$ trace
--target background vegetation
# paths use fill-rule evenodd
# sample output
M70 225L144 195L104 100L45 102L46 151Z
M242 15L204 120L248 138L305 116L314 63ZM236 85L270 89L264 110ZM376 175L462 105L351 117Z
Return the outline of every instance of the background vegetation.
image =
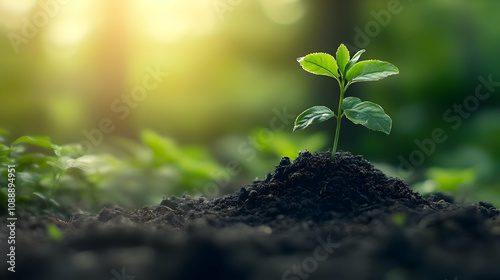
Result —
M499 87L495 83L500 80L498 48L500 44L499 18L500 2L494 0L474 1L448 0L388 1L220 0L159 1L26 0L0 2L0 126L3 130L0 144L2 168L0 195L6 197L6 164L13 163L18 167L18 202L27 209L53 209L60 205L95 211L102 202L114 202L130 208L160 202L161 196L184 193L214 195L234 190L271 171L281 156L295 157L300 150L327 150L332 142L334 123L320 124L308 131L292 133L292 118L314 104L335 107L338 93L334 80L304 73L295 59L311 52L321 51L334 53L339 43L345 43L352 53L361 48L368 49L362 59L376 58L389 61L399 68L401 74L381 82L352 85L350 94L382 105L394 121L391 135L368 133L360 127L347 122L343 123L339 149L362 155L391 175L401 177L421 192L450 191L460 201L488 200L500 207L500 130ZM131 97L137 87L144 87L145 80L149 88L135 100ZM436 129L443 132L440 143L432 139ZM483 99L479 99L475 90L481 85ZM16 140L25 135L50 137L34 138Z

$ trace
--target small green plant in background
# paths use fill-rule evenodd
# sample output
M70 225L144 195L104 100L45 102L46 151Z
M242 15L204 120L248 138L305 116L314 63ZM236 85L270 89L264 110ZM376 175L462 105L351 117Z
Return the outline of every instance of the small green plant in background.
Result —
M3 144L4 138L0 138L0 200L6 199L7 193L5 178L7 171L5 167L11 165L16 167L16 205L22 211L51 213L60 210L62 197L67 198L68 188L64 188L62 192L58 192L61 183L69 177L73 179L69 183L75 196L79 197L88 196L90 204L97 205L97 198L95 193L92 189L95 184L94 180L96 176L92 170L96 163L91 156L82 155L78 145L57 145L51 142L50 138L46 136L22 136L13 141L10 145ZM0 213L4 213L7 209L0 206ZM8 133L4 130L3 135Z
M334 160L338 142L341 120L345 116L355 124L360 124L370 129L383 132L389 135L392 125L392 119L386 114L381 106L369 101L362 101L358 98L354 97L348 97L344 98L345 92L350 85L356 82L376 81L391 75L398 74L399 72L398 68L387 62L376 60L369 60L358 62L361 55L366 50L360 50L351 58L348 50L342 43L338 49L336 55L336 59L332 56L326 53L312 53L297 59L305 71L318 75L325 75L336 79L340 87L340 96L337 115L330 109L324 106L315 106L308 109L301 113L296 119L293 131L305 129L309 125L322 122L334 117L337 119L337 123L331 159Z
M125 207L136 208L147 204L158 203L162 195L181 195L186 192L203 194L203 187L213 182L215 176L224 172L224 167L220 166L207 150L198 146L177 145L174 140L149 130L142 131L140 144L131 140L115 139L115 151L119 157L109 153L86 154L79 144L58 145L53 143L48 136L21 136L8 144L4 136L9 132L0 129L0 216L7 213L8 185L8 165L16 166L16 207L20 213L52 214L56 213L66 215L69 211L82 210L98 211L103 203L115 203Z

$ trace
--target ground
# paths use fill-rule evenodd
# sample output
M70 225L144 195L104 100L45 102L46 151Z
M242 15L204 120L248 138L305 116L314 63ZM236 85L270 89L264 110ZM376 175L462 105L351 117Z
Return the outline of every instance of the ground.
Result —
M22 216L17 223L16 272L7 272L6 253L1 255L1 279L109 279L122 280L187 279L285 279L292 280L315 279L371 279L392 280L435 279L439 280L500 279L500 211L485 201L469 205L454 203L451 197L439 193L425 198L409 189L404 182L396 178L390 178L361 157L338 151L334 163L328 154L303 152L292 163L287 157L281 160L275 171L234 193L213 199L184 196L164 199L160 205L146 206L139 210L129 212L115 205L106 206L97 214L74 214L68 219L46 216ZM55 240L46 233L49 224L55 224L63 234L62 240ZM0 243L1 252L7 252L7 244ZM2 226L1 233L7 234L6 226Z

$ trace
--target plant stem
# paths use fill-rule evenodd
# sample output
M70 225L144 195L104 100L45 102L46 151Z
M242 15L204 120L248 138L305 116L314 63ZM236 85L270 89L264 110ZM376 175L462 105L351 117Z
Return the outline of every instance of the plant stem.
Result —
M59 183L61 177L64 171L65 170L61 170L61 171L56 173L54 177L52 188L50 196L52 198L54 197L56 188Z
M331 160L334 161L335 159L335 155L337 148L339 136L341 122L342 116L342 106L344 94L346 90L347 87L344 86L344 81L343 79L341 83L339 83L341 90L339 104L337 116L337 123L335 136L333 149L332 150Z

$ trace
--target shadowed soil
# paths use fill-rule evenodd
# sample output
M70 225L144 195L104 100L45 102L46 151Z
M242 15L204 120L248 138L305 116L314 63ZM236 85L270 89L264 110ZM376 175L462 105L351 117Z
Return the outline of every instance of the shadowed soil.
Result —
M342 152L337 153L335 162L331 161L328 153L303 152L292 163L287 157L281 160L275 171L234 193L216 198L193 198L188 195L164 199L160 205L146 206L139 210L129 212L117 206L104 207L98 214L74 214L67 220L50 217L23 216L17 221L16 260L16 273L7 272L6 260L7 244L1 243L1 279L148 279L287 279L291 280L316 279L379 279L386 280L439 279L500 279L500 211L487 202L465 205L454 203L452 198L439 194L425 198L411 191L404 182L396 178L390 178L361 157ZM46 227L50 224L58 225L64 238L58 241L49 238ZM2 226L0 233L7 235L6 227Z

